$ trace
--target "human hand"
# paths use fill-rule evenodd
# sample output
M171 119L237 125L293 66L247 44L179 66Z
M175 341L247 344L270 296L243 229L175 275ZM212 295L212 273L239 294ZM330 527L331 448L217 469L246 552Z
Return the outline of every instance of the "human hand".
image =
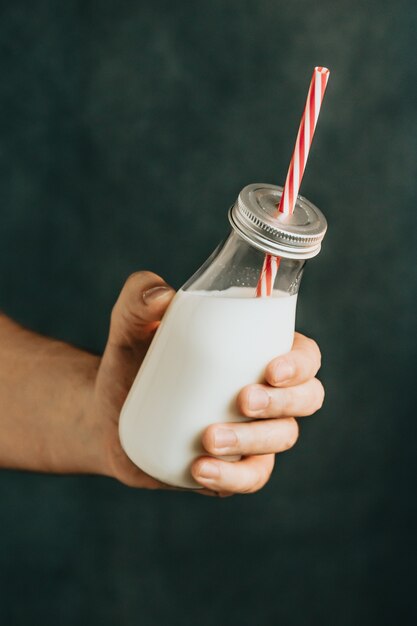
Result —
M242 455L242 460L231 463L205 456L195 460L192 469L193 477L205 488L196 490L201 494L226 496L235 493L250 493L258 490L267 482L273 469L275 453L284 451L293 446L298 436L298 425L293 416L309 415L320 408L324 394L321 383L315 377L320 365L320 352L314 341L296 333L293 347L290 353L273 360L268 366L265 373L266 385L247 385L238 395L238 406L242 414L254 420L246 423L214 424L208 427L203 436L203 445L209 454L224 455L235 454ZM130 486L148 488L173 488L151 477L131 462L121 447L118 432L119 416L124 402L161 319L175 292L158 276L149 272L137 272L127 280L112 311L108 342L97 372L89 410L94 422L100 425L100 438L104 452L103 472ZM223 435L225 430L236 437L235 443L225 448L216 448L215 436L220 430ZM202 477L203 466L206 470L208 465L218 469L219 477L210 479ZM269 404L263 408L254 408L254 398L260 403L262 391Z
M240 391L237 400L238 408L243 415L254 420L249 422L210 425L203 434L203 446L210 455L242 455L242 460L234 462L227 462L208 456L201 457L194 462L192 469L193 478L207 489L217 492L221 497L239 493L253 493L262 488L270 478L274 466L275 454L289 449L296 443L299 433L298 423L295 418L310 415L321 408L324 398L324 390L320 381L315 377L320 367L321 359L320 350L315 342L299 333L295 333L294 342L290 352L271 361L265 371L265 384L256 384L248 385Z
M150 272L141 271L133 274L126 281L112 311L108 341L97 372L93 390L87 411L92 422L100 425L100 446L102 451L103 463L100 472L113 477L128 486L154 489L159 488L173 488L156 480L137 467L127 456L121 446L118 429L120 412L162 317L175 294L174 290L166 284L162 278Z

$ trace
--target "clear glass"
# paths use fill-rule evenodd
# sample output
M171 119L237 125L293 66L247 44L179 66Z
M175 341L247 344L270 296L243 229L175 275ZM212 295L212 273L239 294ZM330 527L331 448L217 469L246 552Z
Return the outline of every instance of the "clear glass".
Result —
M290 350L293 341L297 296L305 261L282 258L276 277L272 294L267 297L256 297L256 289L263 265L265 254L249 244L233 231L175 296L158 329L127 398L120 416L119 429L122 446L132 461L145 472L165 483L185 488L201 487L193 478L191 472L192 463L199 455L206 454L201 442L204 431L212 423L238 422L244 419L238 410L236 400L239 390L250 383L263 382L265 367L273 358ZM240 457L222 456L225 461L237 461Z
M182 288L185 291L224 291L233 287L240 287L253 288L253 297L256 297L256 289L265 257L265 253L250 245L233 230L228 237L218 246L207 260L185 284ZM274 283L274 289L289 295L297 295L306 261L282 258Z

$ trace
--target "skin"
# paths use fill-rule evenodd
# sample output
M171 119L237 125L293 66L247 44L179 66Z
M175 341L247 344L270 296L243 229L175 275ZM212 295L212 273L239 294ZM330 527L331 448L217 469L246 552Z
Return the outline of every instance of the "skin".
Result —
M118 420L123 403L164 313L175 293L159 276L150 272L138 272L128 278L112 311L108 341L101 358L63 343L29 332L2 314L0 321L0 467L55 473L89 473L110 476L129 486L148 489L172 488L152 478L131 462L122 450L118 435ZM269 480L274 464L275 455L292 447L298 439L299 429L295 417L311 415L322 406L324 395L323 386L316 377L320 364L320 353L316 342L296 332L291 352L266 364L264 384L249 384L238 393L237 402L240 412L252 421L233 424L213 423L203 434L202 443L208 454L197 459L192 466L192 475L204 488L196 491L201 494L226 496L238 493L253 493L262 488ZM212 458L209 454L242 455L242 460L231 463Z

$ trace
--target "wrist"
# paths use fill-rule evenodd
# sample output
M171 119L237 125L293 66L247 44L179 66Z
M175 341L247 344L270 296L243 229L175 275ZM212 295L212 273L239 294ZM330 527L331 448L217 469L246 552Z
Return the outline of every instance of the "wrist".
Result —
M100 361L99 357L75 348L64 343L57 342L48 346L49 371L53 373L53 364L56 364L57 376L51 375L49 382L52 397L51 408L47 407L49 418L43 430L45 434L45 467L41 467L43 471L59 473L85 473L92 474L101 473L99 425L93 410L95 382ZM52 408L57 411L53 417Z
M108 425L101 412L96 382L101 359L89 354L82 369L82 381L77 394L78 416L73 434L77 442L77 450L76 455L79 467L75 470L81 473L103 475L109 475L107 457Z

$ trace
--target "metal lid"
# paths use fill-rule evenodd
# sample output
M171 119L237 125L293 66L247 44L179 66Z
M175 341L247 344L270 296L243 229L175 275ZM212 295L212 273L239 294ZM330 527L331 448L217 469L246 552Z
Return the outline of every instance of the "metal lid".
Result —
M240 193L236 202L229 212L229 219L232 226L238 234L256 248L272 255L295 259L306 259L314 257L320 252L321 246L327 227L326 219L319 209L305 198L299 195L292 215L285 215L276 211L282 194L282 187L265 183L255 183L244 187Z

